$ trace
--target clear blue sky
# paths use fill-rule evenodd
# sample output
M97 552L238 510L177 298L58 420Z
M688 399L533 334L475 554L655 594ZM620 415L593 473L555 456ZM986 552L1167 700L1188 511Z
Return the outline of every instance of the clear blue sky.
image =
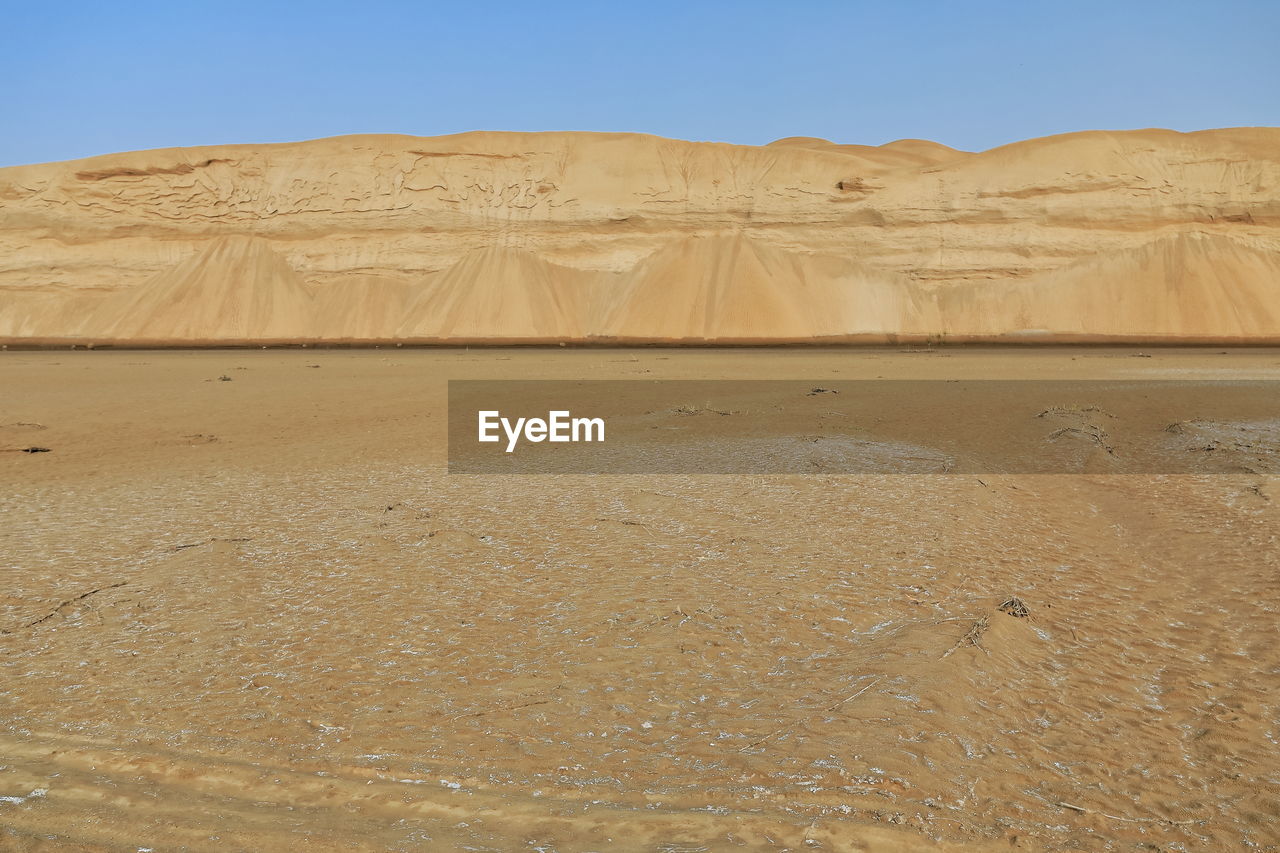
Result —
M0 166L135 149L220 143L288 141L363 131L436 135L477 129L639 131L681 138L760 144L791 134L871 144L918 136L972 151L1059 131L1160 126L1183 130L1242 125L1280 125L1280 0L933 2L696 2L349 2L53 2L0 0Z

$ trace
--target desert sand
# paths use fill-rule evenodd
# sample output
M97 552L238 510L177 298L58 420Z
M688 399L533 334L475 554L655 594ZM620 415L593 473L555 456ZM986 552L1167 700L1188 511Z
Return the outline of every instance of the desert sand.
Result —
M794 850L1264 850L1280 845L1280 649L1273 634L1280 611L1280 486L1268 476L459 476L444 473L445 381L451 378L755 378L815 380L922 378L1280 379L1277 351L1038 349L1010 351L553 349L391 350L12 352L0 353L0 561L0 848L16 850ZM289 310L305 286L261 239L226 238L205 258L249 265ZM784 277L783 253L737 239L717 250ZM477 320L456 288L430 304L462 334ZM379 286L413 304L370 253L365 285L335 274L329 288ZM524 279L531 312L571 281L548 276ZM524 263L520 254L486 250L471 261L500 275ZM922 145L890 148L883 169L947 153ZM180 260L176 234L173 284L205 280L205 261ZM220 164L139 176L138 181L201 181ZM120 329L148 335L148 322L186 322L161 306ZM663 249L654 266L696 257L706 243ZM75 244L87 272L110 241ZM839 154L794 143L816 169ZM1162 257L1196 256L1198 243L1166 242ZM237 331L278 334L284 328L241 317ZM656 311L613 317L618 326L663 321ZM207 305L247 304L209 283ZM703 315L697 329L715 331L721 315ZM112 236L138 248L152 237ZM320 246L297 234L296 253Z
M1068 133L972 153L917 139L865 147L796 136L763 147L689 142L635 134L565 133L472 133L446 137L354 136L287 144L202 147L115 154L76 161L0 169L0 343L130 345L289 343L320 341L648 343L875 342L933 339L1026 342L1081 341L1275 343L1280 330L1280 128L1236 128L1186 133L1161 130Z

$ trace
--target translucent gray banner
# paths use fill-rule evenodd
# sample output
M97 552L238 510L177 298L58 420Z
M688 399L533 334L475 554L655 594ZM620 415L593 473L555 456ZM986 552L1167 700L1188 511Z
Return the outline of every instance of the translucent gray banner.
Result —
M449 472L457 474L997 474L1274 474L1280 471L1280 381L873 380L863 381L719 380L482 380L449 381Z

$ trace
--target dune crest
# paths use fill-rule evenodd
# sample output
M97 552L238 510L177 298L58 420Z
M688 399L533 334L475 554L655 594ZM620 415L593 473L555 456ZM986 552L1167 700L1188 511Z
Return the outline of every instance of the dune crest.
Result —
M1280 341L1275 292L1280 233L1280 128L1237 128L1186 133L1163 130L1069 133L972 153L913 138L871 147L797 136L759 147L687 142L637 134L575 133L471 133L448 137L352 136L298 143L155 150L0 170L0 338L7 342L392 341L687 341L951 338Z

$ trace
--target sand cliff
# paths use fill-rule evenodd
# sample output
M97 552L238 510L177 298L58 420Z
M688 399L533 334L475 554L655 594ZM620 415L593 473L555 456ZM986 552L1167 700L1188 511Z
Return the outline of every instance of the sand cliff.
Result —
M1280 341L1280 128L1242 128L1182 134L1163 130L1070 133L970 154L916 139L871 148L797 136L762 147L686 142L633 134L475 133L449 137L355 136L280 145L245 145L147 151L0 170L0 340L161 343L339 340L378 341L771 341L912 339Z

